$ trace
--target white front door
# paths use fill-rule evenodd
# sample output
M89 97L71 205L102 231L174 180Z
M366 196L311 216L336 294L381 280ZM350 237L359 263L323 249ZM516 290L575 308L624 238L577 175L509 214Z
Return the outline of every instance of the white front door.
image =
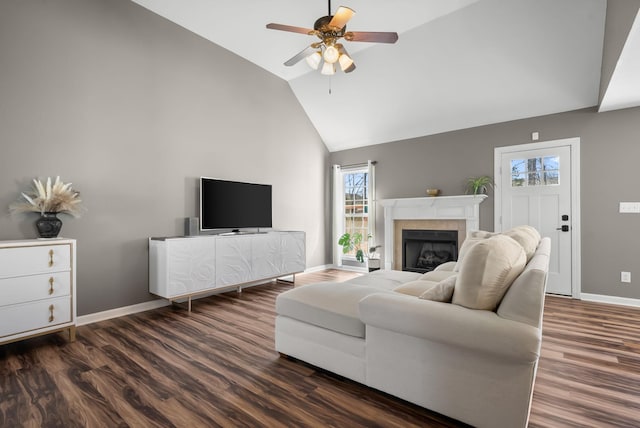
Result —
M576 231L578 207L572 205L572 192L576 191L573 181L576 176L572 171L572 146L565 139L555 142L539 143L500 148L496 148L496 231L504 231L519 225L530 225L536 228L540 234L551 238L551 253L547 292L577 297L578 293L574 286L573 251L576 246L574 242L577 238Z

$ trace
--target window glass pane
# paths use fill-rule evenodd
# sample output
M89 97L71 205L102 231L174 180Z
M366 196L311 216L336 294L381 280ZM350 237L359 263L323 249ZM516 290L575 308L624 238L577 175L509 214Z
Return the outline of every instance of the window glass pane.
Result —
M513 174L512 177L512 187L521 187L526 185L526 174L522 173L524 174Z
M541 158L530 158L532 159L528 159L528 162L527 169L530 173L539 171L542 169L542 165Z
M543 167L545 171L553 170L555 171L559 170L559 158L556 156L545 157L543 161Z
M559 184L559 173L556 171L546 171L544 174L545 180L545 184L548 185L555 185Z
M528 181L527 185L531 186L535 186L540 184L541 180L540 177L540 173L536 172L530 172L528 175Z
M511 173L515 175L516 174L520 174L526 172L526 164L525 160L521 159L517 159L515 160L511 160Z

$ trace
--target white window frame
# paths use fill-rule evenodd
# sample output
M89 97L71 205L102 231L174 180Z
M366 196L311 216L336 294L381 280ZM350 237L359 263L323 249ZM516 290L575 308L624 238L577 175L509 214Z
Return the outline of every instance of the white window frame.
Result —
M333 165L333 238L332 242L333 254L333 264L337 267L343 266L343 260L355 260L354 256L342 254L342 247L338 245L338 240L345 232L345 199L344 178L345 174L357 172L364 172L368 174L368 182L366 198L368 202L368 229L365 235L371 235L373 240L368 245L372 245L375 241L376 204L375 193L375 161L369 161L365 164L343 166L339 165Z

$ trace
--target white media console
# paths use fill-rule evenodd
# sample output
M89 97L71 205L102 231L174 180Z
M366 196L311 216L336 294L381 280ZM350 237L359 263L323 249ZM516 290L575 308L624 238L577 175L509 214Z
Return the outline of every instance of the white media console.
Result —
M305 231L272 231L264 233L228 235L204 235L188 237L160 238L149 238L149 292L172 301L187 298L190 311L192 296L208 293L230 287L237 287L240 292L243 286L252 285L270 280L303 272L306 266L305 243Z

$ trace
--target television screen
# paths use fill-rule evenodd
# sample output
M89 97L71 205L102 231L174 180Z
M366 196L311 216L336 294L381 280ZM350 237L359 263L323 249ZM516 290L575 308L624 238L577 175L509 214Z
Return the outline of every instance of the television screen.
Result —
M201 177L200 182L200 227L202 231L218 229L263 228L272 228L272 185L267 185L230 181Z

